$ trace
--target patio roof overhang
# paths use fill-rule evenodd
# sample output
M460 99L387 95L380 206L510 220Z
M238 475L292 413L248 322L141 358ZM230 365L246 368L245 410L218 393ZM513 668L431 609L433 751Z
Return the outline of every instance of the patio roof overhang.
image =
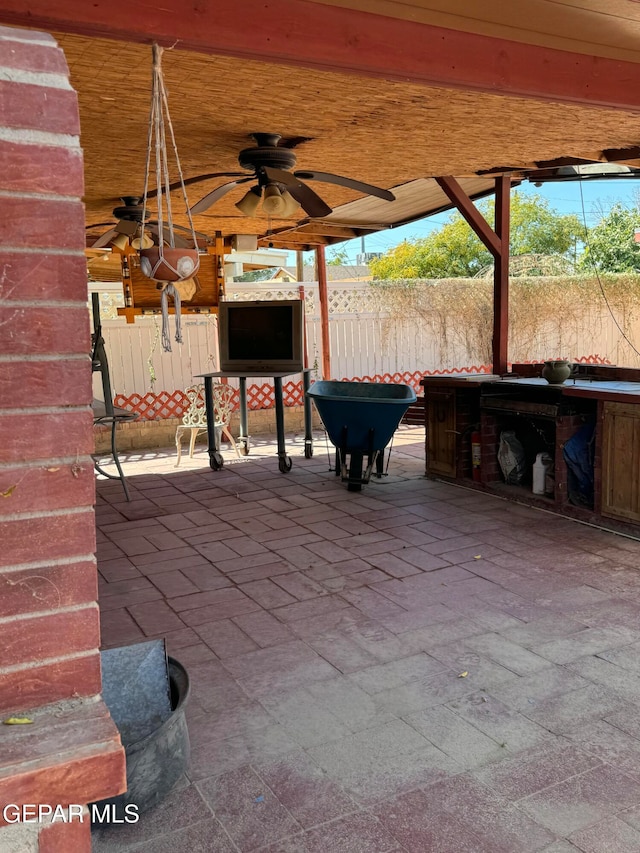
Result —
M0 0L0 21L54 30L64 50L79 97L85 169L87 223L108 222L121 196L142 193L150 80L150 42L155 39L172 48L165 57L165 70L179 149L186 177L213 171L237 171L237 151L252 144L247 135L256 130L308 139L297 147L298 167L337 172L394 190L399 202L379 202L333 184L312 184L335 212L322 221L247 218L234 207L246 186L231 193L195 220L197 230L252 234L281 247L294 249L324 245L404 223L452 205L432 178L454 176L472 199L491 190L494 176L506 174L516 179L533 170L589 161L640 163L640 5L630 0L571 2L560 6L551 0L522 0L514 11L492 1L479 10L468 0L415 0L407 5L387 0L330 0L329 4L296 0L217 2L211 10L171 0L133 20L122 0L102 6L67 0L61 2ZM191 204L226 179L221 177L189 188Z

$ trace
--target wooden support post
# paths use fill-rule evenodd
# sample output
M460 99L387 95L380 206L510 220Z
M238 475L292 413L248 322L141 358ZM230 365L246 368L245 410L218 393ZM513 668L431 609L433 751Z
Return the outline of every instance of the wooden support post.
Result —
M307 335L306 312L304 304L305 298L305 289L303 284L299 284L298 289L300 299L303 303L303 366L305 370L309 368L308 359L308 344Z
M316 254L316 263L319 288L319 295L321 326L322 354L322 378L326 380L331 379L330 346L329 323L328 299L327 276L324 246L318 245L315 250Z
M508 345L508 311L509 265L510 199L511 182L509 176L501 176L495 179L495 231L487 222L457 181L451 177L440 177L435 179L446 195L455 205L467 222L494 257L494 301L492 346L493 372L497 374L507 373Z
M502 374L507 372L508 352L508 323L509 317L508 306L509 284L510 224L510 192L511 186L510 179L506 176L499 176L495 182L495 232L500 240L501 250L495 257L494 268L494 306L493 329L493 373Z
M297 281L302 284L304 281L304 271L303 252L299 250L296 253L296 271Z

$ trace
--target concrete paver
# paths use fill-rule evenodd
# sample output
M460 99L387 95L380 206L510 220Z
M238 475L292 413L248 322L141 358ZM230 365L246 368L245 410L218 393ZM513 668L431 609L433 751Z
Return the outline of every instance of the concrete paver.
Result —
M322 450L306 460L301 436L287 438L293 469L279 474L273 438L254 441L250 455L239 459L224 450L225 468L213 473L202 447L176 471L172 450L128 454L123 460L133 501L124 502L120 483L98 479L96 509L102 640L105 648L165 636L169 652L188 667L192 688L187 714L192 745L190 771L164 802L134 825L102 829L93 835L96 853L164 852L261 853L591 853L640 850L640 663L640 542L584 526L484 494L424 478L424 430L403 426L397 432L388 475L353 494L335 477Z

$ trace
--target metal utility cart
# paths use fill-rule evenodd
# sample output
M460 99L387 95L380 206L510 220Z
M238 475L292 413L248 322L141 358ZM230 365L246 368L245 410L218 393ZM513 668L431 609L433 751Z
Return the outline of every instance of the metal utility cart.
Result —
M240 412L240 434L236 440L241 452L245 456L249 454L250 446L248 431L248 411L246 389L246 374L235 371L217 371L198 375L198 378L204 378L205 394L205 402L207 415L208 447L210 466L214 471L223 467L223 458L219 451L218 440L214 427L215 421L212 390L213 380L217 378L239 378ZM292 374L292 371L263 374L274 380L274 388L278 465L281 473L288 473L292 467L292 459L286 452L284 418L284 407L282 379ZM304 402L305 445L304 452L305 458L311 458L313 454L312 423L310 406L305 393ZM310 370L305 368L302 372L304 392L308 390L310 379Z
M313 399L331 441L336 448L336 473L340 473L342 481L348 481L348 491L360 491L363 485L369 482L374 463L382 459L381 455L409 406L417 400L416 394L410 386L399 384L329 381L316 381L306 393Z

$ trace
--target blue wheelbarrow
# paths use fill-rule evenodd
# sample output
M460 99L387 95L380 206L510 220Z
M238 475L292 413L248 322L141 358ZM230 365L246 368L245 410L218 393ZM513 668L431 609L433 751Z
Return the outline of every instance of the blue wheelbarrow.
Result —
M384 449L391 439L408 407L417 400L416 395L410 386L400 384L330 381L315 381L306 394L313 399L331 442L336 448L336 475L340 475L343 482L348 482L348 491L360 491L363 485L369 482L373 466L378 463L377 474L381 476Z

